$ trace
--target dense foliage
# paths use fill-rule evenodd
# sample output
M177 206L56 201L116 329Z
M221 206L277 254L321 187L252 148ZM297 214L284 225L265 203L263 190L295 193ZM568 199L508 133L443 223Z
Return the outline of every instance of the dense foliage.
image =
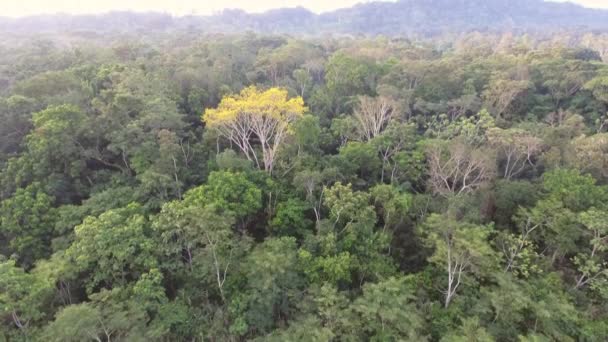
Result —
M546 40L514 35L466 35L450 42L377 39L294 39L281 36L198 36L184 32L143 39L126 36L90 37L87 45L67 35L52 41L26 38L14 45L0 46L0 340L21 341L544 341L605 341L608 331L608 78L605 37L589 34L574 41L563 35Z

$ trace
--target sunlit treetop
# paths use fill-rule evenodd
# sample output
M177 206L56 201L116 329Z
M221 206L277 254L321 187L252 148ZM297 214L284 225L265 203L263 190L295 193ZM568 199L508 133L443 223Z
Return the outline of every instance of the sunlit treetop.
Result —
M250 116L262 116L268 119L273 119L282 121L291 122L295 119L302 116L306 109L302 97L297 97L289 99L287 90L276 88L271 88L265 91L260 91L255 86L251 86L242 90L240 94L223 97L217 109L207 109L204 114L203 119L209 126L216 126L227 121L232 121L243 115Z
M302 97L289 99L287 90L276 88L271 88L265 91L258 90L254 85L243 90L237 95L230 95L223 98L217 109L207 109L202 117L208 127L215 128L223 136L238 146L247 158L268 173L272 173L275 157L285 138L290 132L292 123L302 117L306 109ZM262 150L262 156L258 158L258 153L252 145L251 137L257 137Z

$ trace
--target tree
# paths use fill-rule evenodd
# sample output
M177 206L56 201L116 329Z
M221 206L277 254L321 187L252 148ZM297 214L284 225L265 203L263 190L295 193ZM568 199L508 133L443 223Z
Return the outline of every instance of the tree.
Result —
M416 127L412 124L397 123L393 122L386 129L383 133L371 140L371 144L375 146L382 159L382 164L381 183L388 179L391 184L401 181L407 181L411 183L415 183L420 180L424 172L425 157L423 152L418 143L418 139L416 135Z
M274 48L265 48L260 50L258 54L258 59L255 66L262 71L274 87L285 82L285 77L290 75L292 70L301 70L296 68L301 67L308 61L312 60L318 57L320 52L318 47L305 41L291 39L281 46Z
M597 73L599 74L584 85L585 89L591 91L594 97L602 103L604 108L603 109L604 111L600 117L598 124L598 133L602 132L604 128L608 123L608 105L608 69L603 68Z
M585 233L580 225L579 214L593 207L601 207L605 201L606 189L596 185L596 181L590 175L581 175L577 170L557 169L543 174L543 183L544 195L532 208L519 210L518 219L526 230L533 228L528 235L536 245L544 245L544 252L552 256L548 259L553 264L564 256L575 254L580 251L577 243Z
M384 229L396 226L404 220L412 204L412 195L405 193L390 185L383 185L378 185L369 190L370 192L375 204L379 207L380 216L384 225Z
M39 73L29 78L15 84L15 92L19 95L31 98L36 100L41 108L66 104L77 106L84 104L89 96L88 90L74 70L50 70L48 71Z
M51 240L55 236L54 229L57 212L53 207L54 199L47 194L40 183L33 183L27 187L20 189L11 197L3 201L0 206L0 233L9 243L10 251L23 266L30 267L39 259L49 255L51 251Z
M364 285L362 296L356 299L345 311L346 320L344 328L346 335L356 339L363 338L374 341L391 340L424 340L422 315L415 303L415 288L410 278L400 277L390 277L385 280L374 284L372 283Z
M589 136L583 135L576 138L571 141L572 152L567 157L568 164L579 170L590 173L599 179L608 178L608 160L607 156L608 148L608 133L599 133Z
M387 126L392 119L398 116L396 105L389 99L385 97L369 98L371 97L359 97L359 103L354 112L354 116L358 123L361 137L363 141L368 141L379 135Z
M342 115L338 117L333 119L331 126L331 131L335 137L339 139L339 144L341 147L346 145L349 141L354 141L358 142L360 139L360 135L357 120L352 116Z
M92 340L99 341L126 340L136 341L144 340L147 319L144 307L148 304L138 293L138 289L127 288L117 288L110 291L106 290L91 295L91 302L70 305L64 308L56 314L55 320L48 325L43 333L44 338L53 341L71 341ZM136 288L142 284L139 282L133 286ZM124 301L125 297L129 299Z
M498 73L491 78L483 95L487 103L497 117L503 118L508 114L507 112L517 99L524 96L529 89L534 85L530 82L528 71L521 67L511 73L515 75L502 74Z
M310 74L307 70L301 69L297 69L293 71L292 76L296 82L298 89L298 93L300 97L304 98L308 89L312 86L313 80Z
M381 80L381 84L379 84L378 89L381 95L393 97L399 103L399 107L403 110L408 119L412 116L416 100L416 93L418 89L423 82L425 77L429 71L429 61L422 59L406 59L393 66Z
M189 204L201 207L208 206L213 206L220 211L224 211L240 220L245 220L249 216L259 211L262 207L262 192L260 188L247 178L246 174L243 173L223 171L217 171L210 174L206 184L196 188L191 189L184 197L184 201Z
M306 213L310 210L310 206L306 202L296 199L291 198L286 201L281 202L277 205L276 214L269 224L269 229L274 235L283 236L301 237L310 231L310 227L313 226L312 221L306 217Z
M217 129L221 135L238 146L248 159L254 161L257 166L267 172L272 173L277 153L290 131L291 125L302 116L305 110L302 98L288 99L287 91L275 87L263 92L254 87L250 87L243 90L239 95L225 97L216 109L207 109L203 116L203 120L209 127ZM256 137L262 150L262 159L261 161L251 139Z
M104 339L111 340L115 331L110 327L105 327L100 312L89 304L85 304L71 305L61 310L57 315L55 320L46 328L46 332L50 340L63 341L75 341L90 340L103 341Z
M173 133L178 141L188 136L183 132L187 126L184 115L180 111L172 93L169 84L156 74L143 69L113 64L115 65L104 65L97 70L91 81L94 85L98 94L92 102L92 106L98 115L93 116L91 125L97 127L89 138L90 144L86 150L86 155L109 168L116 169L128 175L143 174L154 166L161 156L161 146L165 142L162 137ZM161 184L165 177L165 184L175 177L170 168L168 173L153 180ZM151 177L148 173L146 181L150 181Z
M87 128L87 117L80 109L72 105L63 105L59 106L52 106L42 111L33 114L32 121L34 128L25 138L25 145L28 151L17 158L10 161L8 167L8 174L12 174L14 187L26 186L34 182L46 183L49 188L55 190L50 193L70 192L70 194L63 194L66 198L78 191L80 178L85 170L85 162L86 158L83 153L82 138ZM60 189L63 184L72 189Z
M326 73L325 77L326 83L326 96L329 96L329 114L336 116L346 111L344 110L349 108L349 100L353 97L359 95L373 95L373 90L375 87L374 78L377 74L374 66L368 61L348 55L345 51L340 51L331 56L326 65Z
M359 181L372 183L379 178L381 170L381 161L377 151L372 144L353 141L348 143L340 149L340 153L332 161L334 165L341 173L342 179L355 181L355 177L359 177Z
M516 215L517 211L522 207L526 208L533 207L541 195L539 191L540 187L537 183L533 183L528 180L514 180L508 181L503 179L498 181L494 184L493 205L496 208L491 218L496 224L498 228L512 230L518 223Z
M478 311L484 314L479 317L486 322L487 331L492 333L496 340L515 340L524 330L545 336L545 340L575 340L576 336L582 332L579 325L581 317L575 314L576 310L571 297L564 289L559 274L549 272L524 279L517 279L507 274L493 275L494 285L481 289L482 300L478 301Z
M4 123L0 128L0 162L6 157L21 150L20 146L24 137L28 134L32 127L30 120L33 113L39 110L37 103L34 99L18 95L14 95L8 98L0 100L0 121Z
M222 301L226 301L224 286L228 277L232 272L238 260L248 249L247 239L240 239L233 230L235 220L231 213L222 212L213 204L204 204L203 199L192 200L198 193L192 192L187 194L186 200L179 202L171 202L164 205L160 214L154 221L152 227L160 239L161 260L169 259L161 265L174 274L181 274L180 270L185 269L187 278L202 279L215 287Z
M476 147L480 147L487 143L487 132L496 126L495 120L486 109L480 111L475 115L467 117L462 116L454 119L445 114L441 114L433 118L428 124L426 135L430 137L448 140L459 140Z
M488 332L480 323L479 318L475 317L471 318L464 318L462 324L458 330L449 333L440 340L443 342L494 342L495 340Z
M143 188L151 193L157 193L160 200L165 201L171 198L181 198L183 189L191 177L191 170L189 169L194 160L197 153L196 146L191 146L189 139L180 138L175 132L166 129L162 129L157 134L156 145L152 154L157 156L149 156L151 162L144 167L136 166L138 173L137 177L141 182Z
M608 281L608 264L605 260L604 252L608 251L608 225L605 221L605 211L593 208L585 212L580 215L580 220L591 235L589 243L591 248L591 252L578 254L574 259L574 263L578 268L580 274L577 278L575 288L579 289L588 284L594 285L600 282L602 276L604 281Z
M532 214L523 211L523 216L518 223L521 231L519 235L515 235L503 232L498 241L499 246L506 261L505 272L510 272L527 277L533 271L537 271L538 267L534 263L537 256L533 242L534 238L533 233L541 227L541 223L535 222L535 218L531 217Z
M459 222L444 216L433 214L427 218L422 232L425 241L428 246L435 249L428 261L447 271L447 282L444 292L444 305L447 309L456 295L459 288L464 281L464 277L470 272L477 275L483 275L483 271L495 262L494 252L487 240L492 232L492 226L480 226L463 222Z
M0 326L4 332L11 334L16 328L26 339L29 331L33 330L39 321L43 320L47 314L53 300L54 285L51 279L46 279L36 274L28 273L16 264L14 260L0 260ZM4 337L1 333L0 337Z
M316 219L316 224L318 225L322 217L322 209L323 199L327 184L323 174L318 171L305 170L296 174L293 180L293 184L297 191L302 194L313 211Z
M534 167L538 156L542 151L542 140L534 136L529 133L519 129L511 129L505 130L498 128L492 128L487 132L488 140L492 146L498 150L499 156L499 161L504 171L502 173L503 178L509 180L525 171L527 167Z
M543 174L543 188L546 192L547 199L553 199L561 202L567 209L577 212L593 207L600 207L605 201L608 195L608 188L597 185L597 181L589 174L584 174L577 170L571 169L556 169Z
M395 269L391 259L385 258L390 245L390 235L384 231L375 229L377 218L368 193L352 190L351 184L345 185L339 182L324 191L324 205L328 211L328 218L318 223L316 235L309 240L300 252L300 258L304 266L304 271L313 282L328 281L335 283L349 283L356 280L361 284L366 281L380 278L394 274Z
M431 141L427 146L426 150L429 169L429 183L434 193L444 196L448 196L465 194L480 188L494 177L495 163L491 151L483 148L474 148L460 141L456 140L451 142L441 141Z
M594 72L594 68L591 63L585 61L575 60L566 60L558 58L535 61L533 65L534 69L540 74L540 86L546 89L551 98L554 111L557 112L564 108L564 101L578 93L591 78Z
M245 285L241 296L235 296L235 304L241 304L243 309L241 313L242 317L237 317L237 322L244 319L248 329L267 332L282 320L288 320L293 314L295 305L299 299L299 291L304 284L302 275L297 266L297 251L295 238L290 237L268 239L257 246L245 260L244 268L247 281Z
M159 248L150 237L148 222L142 211L141 205L131 204L126 207L107 211L99 216L86 218L83 223L75 228L75 240L66 252L66 257L74 263L79 271L83 273L86 280L87 289L91 292L101 285L111 287L124 285L140 276L148 270L158 264L153 252Z

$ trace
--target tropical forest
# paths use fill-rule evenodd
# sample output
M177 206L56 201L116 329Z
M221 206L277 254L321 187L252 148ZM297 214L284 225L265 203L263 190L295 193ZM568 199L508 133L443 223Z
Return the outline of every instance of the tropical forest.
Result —
M189 26L197 17L158 26L164 17L151 14L107 15L89 23L85 18L41 17L0 22L0 341L402 341L481 342L608 341L608 31L606 21L545 26L487 27L462 19L452 28L447 20L433 30L419 31L411 24L389 35L401 12L362 33L364 20L354 14L390 5L357 6L337 27L329 15L283 25L283 18L300 12L268 13L264 16L230 12L200 19L203 26ZM242 30L221 18L239 14L245 22L265 21L266 29L251 25ZM551 4L558 13L575 5ZM322 33L300 28L305 26L322 27ZM596 10L598 19L608 17L607 11Z

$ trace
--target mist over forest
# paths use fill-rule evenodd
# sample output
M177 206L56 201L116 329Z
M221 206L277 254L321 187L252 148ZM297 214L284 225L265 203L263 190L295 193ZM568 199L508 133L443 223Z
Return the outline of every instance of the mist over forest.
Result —
M522 341L606 341L608 330L608 12L570 4L527 0L403 0L393 3L368 3L317 15L303 8L273 10L258 15L230 9L214 16L174 16L158 13L117 12L95 15L53 15L0 19L0 341Z
M594 30L605 32L608 28L608 10L586 8L576 4L538 0L401 0L394 2L372 2L359 4L352 7L316 14L303 7L275 9L262 13L251 14L239 9L228 9L213 15L173 15L161 13L115 12L90 15L74 15L62 14L33 16L21 18L0 18L0 29L9 32L31 33L71 31L115 32L131 32L139 34L151 31L155 33L187 30L199 33L243 33L249 31L268 34L327 35L374 35L399 36L408 35L429 36L447 33L478 31L500 32L505 31L521 33L533 32L538 33L565 30L585 31Z

